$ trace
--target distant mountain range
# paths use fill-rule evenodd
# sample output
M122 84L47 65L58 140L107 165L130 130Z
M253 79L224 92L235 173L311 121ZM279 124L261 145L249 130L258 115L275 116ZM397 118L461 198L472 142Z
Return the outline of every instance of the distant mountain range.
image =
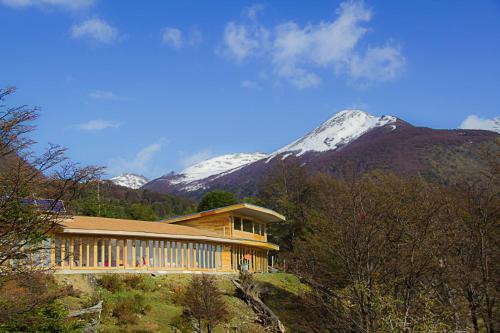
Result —
M259 182L279 163L296 162L311 172L323 171L341 176L353 170L360 173L376 169L389 170L400 175L411 175L420 174L427 177L443 179L453 175L462 166L471 170L477 167L479 148L484 144L499 139L499 134L491 131L458 129L454 130L440 130L414 126L402 120L392 116L377 117L360 110L343 110L304 136L270 154L256 153L243 153L231 154L215 157L189 167L179 173L170 173L143 184L142 188L154 191L197 198L206 191L217 188L231 190L242 196L256 194ZM132 184L136 187L146 179L136 180L130 175L115 177L125 186Z

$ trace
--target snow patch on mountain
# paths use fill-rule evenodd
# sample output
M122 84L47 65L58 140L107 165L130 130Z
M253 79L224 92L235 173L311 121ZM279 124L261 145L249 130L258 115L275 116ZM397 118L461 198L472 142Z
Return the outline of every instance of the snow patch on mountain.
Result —
M116 185L122 186L134 189L137 189L148 183L148 179L144 176L130 173L124 173L124 174L111 178L110 177L110 181L114 183Z
M397 118L390 116L377 117L360 110L343 110L336 114L318 127L303 137L276 151L270 155L267 161L269 161L276 156L284 153L288 153L282 157L285 158L293 154L300 156L310 151L321 152L337 149L348 144L374 128L381 127L392 123L392 129L397 128L394 124L397 120Z
M237 153L235 154L230 154L214 157L204 161L188 167L178 174L169 176L169 183L174 185L181 184L183 185L183 189L187 191L195 191L204 188L204 184L198 181L215 176L225 175L240 169L249 164L260 160L267 157L267 154L259 153Z

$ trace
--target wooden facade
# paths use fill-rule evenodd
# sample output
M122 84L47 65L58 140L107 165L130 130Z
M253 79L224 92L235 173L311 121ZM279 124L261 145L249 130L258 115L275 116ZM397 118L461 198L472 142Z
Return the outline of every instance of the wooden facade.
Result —
M276 245L267 242L267 223L284 221L284 217L272 211L256 206L245 204L240 204L214 210L158 222L152 222L78 216L61 221L61 227L52 237L37 245L37 251L32 254L28 260L28 264L41 267L52 268L57 272L120 272L124 271L137 272L146 271L167 272L171 271L194 272L237 272L242 266L243 262L250 272L267 272L269 251L279 250ZM11 262L12 265L25 264L17 262Z

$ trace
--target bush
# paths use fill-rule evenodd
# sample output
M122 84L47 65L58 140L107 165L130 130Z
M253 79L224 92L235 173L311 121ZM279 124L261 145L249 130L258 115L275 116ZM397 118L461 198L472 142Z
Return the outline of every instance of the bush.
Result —
M135 275L130 275L125 277L123 280L124 283L129 289L134 290L141 290L145 292L150 292L156 290L156 282L151 277L142 275L138 275L134 274Z
M99 286L100 286L106 289L111 292L115 293L120 291L124 289L124 285L123 281L119 275L115 274L111 274L107 275L104 275L97 281Z
M189 310L191 315L197 320L200 325L200 330L203 324L205 324L207 328L207 332L211 332L220 322L224 321L227 316L226 303L225 303L221 292L217 286L217 282L215 276L202 274L201 276L197 275L192 276L191 282L187 288L184 300L186 306Z
M24 273L9 276L5 276L0 279L0 332L71 332L79 326L73 320L69 321L66 318L68 312L63 305L58 299L62 297L74 294L72 287L64 288L59 287L52 276L41 272L22 272Z
M113 309L112 315L118 319L121 324L131 324L135 323L139 319L139 315L144 315L148 310L149 312L150 306L146 302L146 298L141 294L134 294L121 297L116 304Z

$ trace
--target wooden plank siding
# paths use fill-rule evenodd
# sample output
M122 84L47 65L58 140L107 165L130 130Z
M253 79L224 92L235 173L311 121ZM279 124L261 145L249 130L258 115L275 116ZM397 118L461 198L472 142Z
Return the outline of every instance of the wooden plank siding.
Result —
M204 230L209 230L215 232L220 235L231 237L233 236L232 231L232 225L231 214L227 213L222 214L208 216L205 216L175 223L177 225L182 225Z

